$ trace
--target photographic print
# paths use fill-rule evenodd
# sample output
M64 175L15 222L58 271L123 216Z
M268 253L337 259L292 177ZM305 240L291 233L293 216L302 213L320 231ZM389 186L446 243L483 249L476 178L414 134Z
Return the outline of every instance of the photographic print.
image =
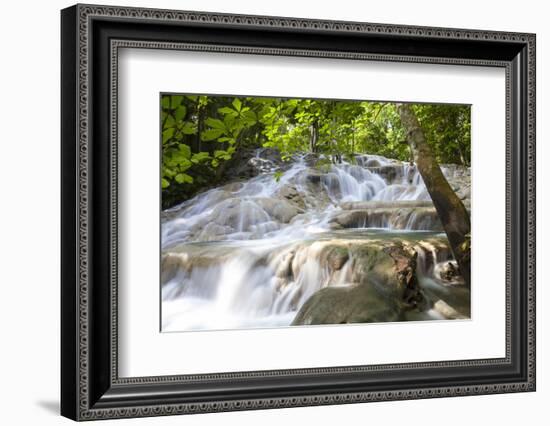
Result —
M378 101L257 97L247 96L164 93L160 95L161 185L161 331L168 332L435 320L462 320L470 318L470 200L471 122L469 105L404 103Z

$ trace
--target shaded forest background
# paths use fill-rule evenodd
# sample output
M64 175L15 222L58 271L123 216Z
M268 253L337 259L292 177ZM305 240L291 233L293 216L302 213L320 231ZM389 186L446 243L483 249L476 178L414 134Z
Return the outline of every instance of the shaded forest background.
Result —
M225 182L226 171L251 155L250 151L259 148L275 148L287 162L297 153L312 153L320 167L327 162L354 161L355 154L375 154L404 161L412 161L413 157L400 116L397 104L385 102L327 100L310 99L177 95L161 96L162 166L162 203L165 208L184 201L199 191ZM410 108L416 116L437 163L470 165L470 105L411 104Z

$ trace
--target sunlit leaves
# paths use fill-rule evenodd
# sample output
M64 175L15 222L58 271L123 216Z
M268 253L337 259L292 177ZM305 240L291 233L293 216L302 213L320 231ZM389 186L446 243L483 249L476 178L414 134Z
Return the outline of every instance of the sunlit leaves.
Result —
M218 129L224 131L226 130L226 126L225 126L224 122L219 119L211 118L209 118L205 121L207 125L208 125L215 129Z
M185 122L177 129L182 133L185 135L193 135L197 133L197 125L191 122Z
M214 155L215 159L220 160L220 159L225 160L230 160L231 158L231 154L228 152L224 150L216 150L214 153Z
M184 96L178 95L171 95L173 96L169 96L170 100L170 108L175 109L179 107L184 99Z
M174 116L171 112L167 112L165 116L165 119L163 125L164 129L168 129L176 126L176 120Z
M200 152L192 155L191 160L191 162L195 164L199 164L211 158L208 152Z
M173 127L168 127L170 128L166 128L162 133L163 140L163 144L165 144L173 138L176 129Z
M185 173L180 173L175 176L175 180L176 182L181 184L184 183L193 183L193 178L189 175Z
M215 140L224 134L224 130L222 129L216 129L212 128L214 129L208 129L202 132L201 135L201 139L204 141L210 141Z
M242 104L239 98L235 98L232 103L232 104L236 110L240 112L241 110Z
M182 121L185 116L187 112L187 108L183 105L181 105L177 107L174 113L174 117L176 121Z
M331 162L345 160L351 163L355 162L355 155L363 153L383 155L387 157L408 161L411 156L405 132L394 104L385 102L323 100L319 99L292 99L191 95L163 95L161 99L161 129L163 149L162 188L172 190L172 183L177 188L197 186L223 176L224 165L245 149L263 147L276 149L284 160L291 160L296 153L313 152L325 161L319 161L320 167L330 167ZM416 104L414 108L428 140L440 162L470 164L470 111L469 106Z
M178 151L180 151L176 154L181 155L182 159L183 158L189 159L191 156L191 150L189 146L184 144L180 144L178 147Z

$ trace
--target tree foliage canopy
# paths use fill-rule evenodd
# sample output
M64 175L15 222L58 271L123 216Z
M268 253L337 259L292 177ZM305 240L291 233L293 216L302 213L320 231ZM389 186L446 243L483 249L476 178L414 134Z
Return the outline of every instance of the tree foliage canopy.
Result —
M162 188L167 193L178 188L184 192L211 182L223 172L224 165L246 148L268 147L277 149L285 160L290 159L293 154L311 152L352 162L355 154L377 154L405 161L412 159L406 140L406 136L395 104L387 102L351 101L307 99L184 95L167 94L161 97L162 163ZM412 106L438 162L470 165L470 106L464 105L413 104Z

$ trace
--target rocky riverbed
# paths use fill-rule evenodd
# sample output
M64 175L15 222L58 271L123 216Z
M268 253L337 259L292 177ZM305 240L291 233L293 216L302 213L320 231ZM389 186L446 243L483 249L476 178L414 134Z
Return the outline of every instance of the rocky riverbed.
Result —
M440 319L462 319L470 317L470 294L461 278L429 195L414 165L376 156L360 156L351 164L336 164L315 168L313 158L303 157L288 163L281 162L275 152L267 150L256 154L237 169L230 183L205 192L162 213L162 330L169 331L353 323ZM469 210L470 206L470 169L445 164L442 168L450 184Z

